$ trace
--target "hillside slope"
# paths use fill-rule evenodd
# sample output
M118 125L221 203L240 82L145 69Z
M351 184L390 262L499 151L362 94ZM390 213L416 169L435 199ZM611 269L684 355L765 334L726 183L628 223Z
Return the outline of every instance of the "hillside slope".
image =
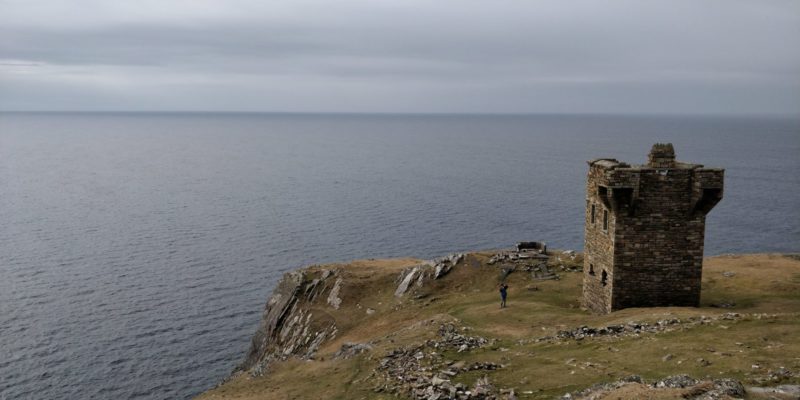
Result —
M540 399L564 396L594 398L797 398L792 386L800 383L800 260L795 256L771 254L718 256L705 260L701 308L628 309L605 315L592 315L580 308L582 256L553 252L545 268L536 261L492 262L492 251L460 255L430 262L415 259L363 260L350 263L310 267L287 274L272 295L246 360L229 380L198 397L202 399L293 399L500 398ZM507 308L500 308L497 285L504 277L510 288ZM735 387L739 381L749 388L745 396Z

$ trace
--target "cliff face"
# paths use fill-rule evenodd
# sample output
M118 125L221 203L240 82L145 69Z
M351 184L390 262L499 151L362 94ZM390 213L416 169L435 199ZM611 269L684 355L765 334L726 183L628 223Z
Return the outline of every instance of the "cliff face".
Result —
M315 312L314 309L327 300L327 304L335 308L339 307L341 300L338 296L342 280L337 271L307 269L287 273L278 284L266 305L260 325L253 337L251 347L245 360L236 370L242 371L254 369L259 376L270 361L281 360L294 356L303 359L311 359L323 341L336 337L336 322L323 312Z

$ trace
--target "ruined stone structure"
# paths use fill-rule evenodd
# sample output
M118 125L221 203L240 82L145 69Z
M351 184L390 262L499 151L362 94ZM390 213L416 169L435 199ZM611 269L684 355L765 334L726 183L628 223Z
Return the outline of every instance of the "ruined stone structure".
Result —
M600 159L589 161L589 170L587 183L583 296L584 305L593 312L604 313L630 307L677 306L699 306L700 296L705 224L706 214L722 199L724 170L676 161L672 144L654 144L646 165L632 166L614 159Z

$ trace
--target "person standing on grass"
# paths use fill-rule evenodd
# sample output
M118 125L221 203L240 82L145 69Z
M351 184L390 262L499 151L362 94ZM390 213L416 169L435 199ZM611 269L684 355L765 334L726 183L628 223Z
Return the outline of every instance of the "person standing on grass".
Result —
M503 282L500 286L499 290L501 297L501 308L505 308L506 306L506 301L507 295L508 285L504 283Z

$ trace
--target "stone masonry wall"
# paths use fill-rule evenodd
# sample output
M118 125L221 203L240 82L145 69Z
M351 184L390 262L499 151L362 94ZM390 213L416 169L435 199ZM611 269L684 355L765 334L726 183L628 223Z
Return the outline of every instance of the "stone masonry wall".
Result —
M613 214L605 207L597 192L598 185L607 185L606 169L598 166L592 166L590 170L587 182L587 190L585 224L585 249L583 287L584 296L583 305L597 313L605 313L611 311L611 296L613 284L613 239L615 230ZM602 229L604 210L609 212L609 224L607 232ZM602 285L602 276L604 270L607 275L606 285ZM595 209L595 219L593 224L591 217L592 204Z
M705 215L690 215L691 198L690 182L692 171L687 169L674 169L666 170L644 169L640 173L640 182L638 202L633 216L619 215L618 240L614 251L615 279L621 282L614 294L613 309L649 306L699 306L703 248Z
M674 306L698 306L700 301L705 222L705 216L722 198L724 171L674 161L673 146L657 144L649 156L650 165L634 167L612 160L591 161L587 182L586 224L585 229L584 304L590 310L600 313L631 307ZM603 210L609 211L609 226L607 232L602 229ZM591 205L595 204L595 224L591 223ZM602 284L602 271L606 271L607 277L606 285Z

